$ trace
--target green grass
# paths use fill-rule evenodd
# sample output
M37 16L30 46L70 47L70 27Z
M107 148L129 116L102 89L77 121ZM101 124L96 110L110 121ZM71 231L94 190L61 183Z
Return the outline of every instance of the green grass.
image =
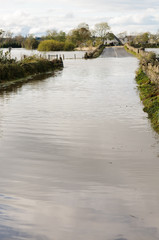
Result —
M138 84L138 88L140 92L140 98L143 103L144 107L144 109L143 110L148 113L148 118L151 119L152 126L157 133L159 133L159 89L157 85L152 83L151 82L144 72L140 69L139 69L136 76L136 80Z
M48 71L53 70L59 66L60 67L62 66L62 62L61 61L56 59L52 61L49 61L45 59L37 57L38 56L34 56L26 58L24 60L11 62L12 61L4 62L6 63L0 62L0 82L3 81L7 81L19 78L25 77L31 75L40 73L44 73Z
M29 76L35 76L44 73L50 72L55 70L55 69L63 67L63 63L62 60L54 59L56 60L50 61L49 61L43 58L40 58L36 56L32 56L30 57L24 58L23 60L19 61L13 61L10 59L5 58L5 61L2 57L2 61L0 58L0 91L7 88L10 85L19 81L21 82L23 78L24 82Z
M129 53L133 55L139 59L141 58L141 56L135 52L130 50L125 46L124 45L125 50Z

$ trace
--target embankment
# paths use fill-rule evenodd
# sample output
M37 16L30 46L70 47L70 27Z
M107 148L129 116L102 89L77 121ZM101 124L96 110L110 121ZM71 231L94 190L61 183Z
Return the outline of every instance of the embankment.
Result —
M86 52L84 56L85 59L90 59L99 57L102 53L105 47L104 45L101 45L94 50L90 52Z
M142 48L135 48L127 44L126 43L125 47L127 50L137 56L140 60L140 65L144 73L150 78L151 82L156 84L159 85L159 62L156 58L156 57L155 53L151 52L147 52Z
M157 133L159 133L159 61L157 60L156 55L152 52L147 52L142 49L135 48L127 44L125 47L128 51L137 56L140 60L140 67L138 71L137 70L136 80L138 84L138 87L140 91L140 97L143 103L144 107L144 111L148 113L148 118L152 119L151 120L152 126Z
M0 91L6 90L11 88L11 87L23 82L27 82L34 78L34 77L39 76L42 74L50 73L59 68L63 68L63 63L62 59L55 59L51 61L42 58L38 58L33 56L34 57L29 57L17 62L13 60L7 60L4 62L0 61Z

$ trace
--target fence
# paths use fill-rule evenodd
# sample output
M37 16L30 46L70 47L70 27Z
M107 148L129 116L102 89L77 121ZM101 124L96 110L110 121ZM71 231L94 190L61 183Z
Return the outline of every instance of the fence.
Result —
M72 56L67 56L63 54L51 55L50 54L46 56L49 61L50 59L50 61L54 59L58 59L62 58L63 60L68 59L84 59L84 56L81 57L80 55L80 57L75 54Z
M40 58L44 58L50 61L54 60L55 59L63 59L61 60L70 59L84 59L84 56L77 56L77 54L73 54L72 56L67 56L63 54L40 54L39 56ZM26 55L22 55L21 58L21 60L27 58L25 57L29 57Z

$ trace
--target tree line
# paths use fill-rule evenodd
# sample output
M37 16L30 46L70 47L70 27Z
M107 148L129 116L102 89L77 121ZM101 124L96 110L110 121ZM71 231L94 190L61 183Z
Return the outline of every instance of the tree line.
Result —
M111 29L110 28L107 22L96 23L93 30L90 29L88 24L84 23L80 23L77 27L71 30L67 33L63 31L58 31L54 29L50 30L47 31L45 35L39 38L34 37L33 35L29 35L25 37L21 35L15 36L9 31L6 32L2 30L0 30L0 48L14 47L19 48L33 49L37 49L43 51L73 50L74 48L81 47L88 47L97 46L104 43L105 40L112 37L111 35L112 33L107 32Z
M142 47L147 48L153 48L157 47L158 49L159 45L159 29L156 34L153 34L149 32L142 33L135 36L130 42L131 45L138 48Z
M58 31L54 29L46 31L46 34L39 38L34 37L33 35L29 35L25 37L21 35L14 36L12 32L0 30L0 48L6 48L10 47L15 48L38 49L40 51L70 51L76 48L90 47L90 48L98 46L102 44L107 45L108 40L110 40L109 42L115 38L115 35L111 31L110 27L107 22L96 23L92 30L87 23L81 23L75 28L71 30L67 33L63 31ZM125 32L118 34L118 39L124 39L134 47L159 47L159 30L156 34L152 34L148 32L145 33L129 35Z

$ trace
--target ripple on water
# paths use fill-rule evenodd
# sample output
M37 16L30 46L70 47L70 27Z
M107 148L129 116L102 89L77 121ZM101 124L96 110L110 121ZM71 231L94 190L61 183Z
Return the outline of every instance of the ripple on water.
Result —
M113 58L107 59L65 61L65 67L63 71L43 81L31 82L18 89L18 91L8 93L0 97L0 188L1 192L0 199L1 212L0 235L1 240L23 239L71 240L96 239L103 240L107 239L114 240L155 240L159 239L158 230L158 220L159 214L158 203L159 199L158 182L158 171L159 167L158 154L158 138L152 130L146 114L143 112L137 91L135 89L136 84L134 78L138 63L135 58L118 59Z

